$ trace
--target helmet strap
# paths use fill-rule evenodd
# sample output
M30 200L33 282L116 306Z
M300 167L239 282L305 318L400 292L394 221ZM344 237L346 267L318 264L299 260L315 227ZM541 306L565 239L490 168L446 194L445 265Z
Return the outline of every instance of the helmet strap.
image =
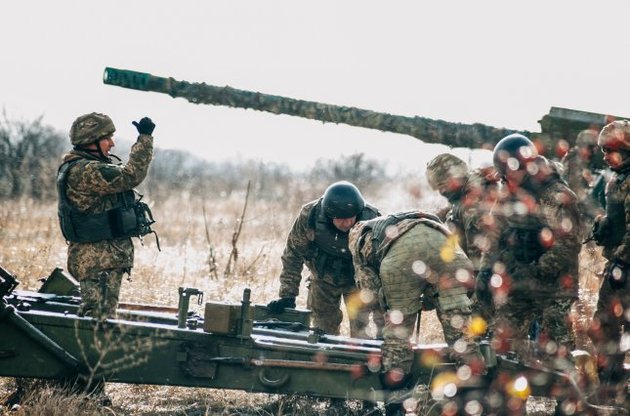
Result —
M75 150L81 151L93 154L101 159L105 160L109 160L109 158L105 156L100 147L100 139L97 139L96 141L92 143L96 146L96 149L91 148L81 145L76 145L72 148Z

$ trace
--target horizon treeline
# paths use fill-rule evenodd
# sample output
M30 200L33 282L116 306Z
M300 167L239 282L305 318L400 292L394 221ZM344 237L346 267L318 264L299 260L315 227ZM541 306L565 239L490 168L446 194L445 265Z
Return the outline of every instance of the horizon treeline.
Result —
M264 199L271 198L276 199L286 197L286 193L299 189L301 184L307 184L310 189L325 189L329 184L338 180L349 180L361 189L378 188L389 180L384 162L368 159L362 153L317 160L309 171L293 172L287 164L251 160L225 161L217 162L204 160L188 152L179 150L161 149L156 139L153 160L147 178L139 188L141 192L149 194L152 200L184 192L228 196L234 192L244 190L251 182L251 192L258 198ZM0 200L29 198L40 201L51 201L57 199L56 176L63 154L72 149L67 135L42 122L41 117L32 121L20 121L8 120L5 116L0 122ZM126 163L132 142L117 138L115 153Z

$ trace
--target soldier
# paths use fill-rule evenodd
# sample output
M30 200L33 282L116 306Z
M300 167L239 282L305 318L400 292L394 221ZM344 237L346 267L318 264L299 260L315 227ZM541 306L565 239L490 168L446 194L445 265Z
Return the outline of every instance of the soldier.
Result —
M597 148L598 135L598 131L594 129L585 129L578 134L574 145L561 160L564 170L564 175L570 188L575 192L578 200L578 205L583 215L583 227L586 231L582 237L589 231L594 218L598 215L602 213L602 205L599 201L599 196L594 194L597 190L596 183L599 183L599 179L604 177L605 164L601 155Z
M396 388L404 385L412 367L413 354L409 339L412 334L425 297L432 297L431 302L437 306L437 315L442 325L445 338L455 357L467 357L475 351L465 334L466 323L471 314L471 301L467 295L466 282L472 280L472 263L457 244L456 239L435 215L420 211L393 214L357 223L350 232L350 250L353 256L357 285L371 297L375 297L386 311L386 320L383 332L382 359L385 386Z
M118 302L123 273L129 274L133 265L134 247L130 237L145 235L151 231L152 218L145 203L140 202L140 196L132 189L144 180L153 154L153 132L155 125L148 116L134 123L139 133L137 142L133 145L126 165L116 163L110 151L115 145L114 137L115 127L110 117L99 113L90 113L78 117L71 126L70 137L74 149L64 156L58 172L57 183L59 198L59 216L62 233L68 242L68 271L80 281L82 302L77 313L81 316L89 315L99 320L114 316Z
M379 213L377 209L366 203L359 189L350 182L342 181L332 184L327 188L322 197L303 206L290 231L282 258L283 267L280 276L279 299L271 301L268 306L273 313L280 313L285 307L294 308L302 276L302 269L305 264L311 274L309 281L308 307L312 312L313 325L329 334L339 334L340 326L343 316L340 306L342 296L349 316L351 337L369 338L365 331L369 321L369 315L372 310L378 337L383 324L383 317L377 308L365 304L360 300L355 281L351 255L348 249L348 232L355 222L377 217Z
M593 233L596 243L603 247L603 255L607 261L605 267L596 310L589 333L597 352L598 372L602 386L600 399L623 406L624 400L624 383L628 375L624 373L624 360L630 333L630 295L628 274L630 270L630 229L629 225L630 213L630 122L626 120L619 120L606 125L599 135L598 144L602 149L605 161L614 173L606 188L606 216L596 218L593 228Z
M495 168L505 184L503 194L494 213L500 232L493 239L495 245L484 259L477 280L477 297L495 308L495 338L502 349L517 351L523 358L527 358L531 351L527 342L531 325L539 319L543 331L538 338L541 349L559 357L567 357L574 347L575 341L570 323L570 310L578 295L578 255L581 247L579 236L580 219L576 196L561 178L558 166L538 154L535 145L527 138L519 134L513 134L505 137L495 145L493 156Z
M427 165L427 178L430 186L448 200L450 208L445 216L444 221L451 231L458 236L458 242L466 254L473 263L475 275L478 271L482 253L489 248L489 240L485 229L492 226L491 219L489 213L497 198L498 186L498 179L493 168L488 167L470 170L465 162L453 154L443 152L431 160Z

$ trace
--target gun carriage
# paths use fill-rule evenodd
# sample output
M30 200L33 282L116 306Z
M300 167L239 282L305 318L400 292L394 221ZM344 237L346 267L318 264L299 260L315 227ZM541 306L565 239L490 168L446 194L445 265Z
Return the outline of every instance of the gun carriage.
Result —
M72 278L57 268L38 292L17 290L18 279L0 266L0 376L46 379L85 386L101 381L141 384L215 388L279 394L296 394L325 398L362 400L372 402L387 401L391 392L379 378L381 341L350 338L324 334L308 326L308 310L289 310L273 316L266 307L251 302L249 289L245 289L241 303L203 302L203 292L193 288L179 288L179 307L133 304L120 304L116 318L101 322L76 314L80 301ZM509 375L509 380L526 379L528 394L543 396L561 390L582 406L595 407L587 403L581 389L568 375L539 366L522 363L509 354L495 355L485 343L482 348L492 374ZM412 371L415 387L409 392L437 412L441 399L454 399L434 394L446 386L440 384L438 374L456 371L456 365L440 353L446 346L442 344L416 345ZM457 386L458 394L465 395L487 387L489 378ZM196 297L204 312L203 316L189 309L191 297Z

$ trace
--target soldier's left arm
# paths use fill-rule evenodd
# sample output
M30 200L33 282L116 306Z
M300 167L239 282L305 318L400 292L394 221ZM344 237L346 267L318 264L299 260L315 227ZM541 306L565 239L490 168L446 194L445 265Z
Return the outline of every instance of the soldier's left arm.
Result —
M538 260L539 271L545 276L554 276L561 277L564 272L577 269L578 256L581 249L580 232L580 226L581 220L575 194L569 191L558 190L551 199L543 202L543 212L549 229L543 229L540 236L543 246L550 245Z
M621 244L615 249L614 258L618 259L630 265L630 177L627 177L621 185L621 191L624 196L624 208L625 228L625 232Z
M374 296L378 296L379 291L382 287L381 281L377 271L370 265L367 259L369 254L373 248L370 239L360 232L364 224L360 223L351 229L349 236L349 249L352 255L352 259L355 273L354 277L356 284L359 289L370 291Z

